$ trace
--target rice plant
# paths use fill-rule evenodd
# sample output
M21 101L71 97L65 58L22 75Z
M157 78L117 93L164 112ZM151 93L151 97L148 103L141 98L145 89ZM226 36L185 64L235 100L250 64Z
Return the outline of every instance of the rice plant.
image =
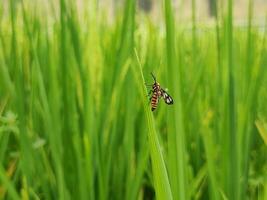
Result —
M196 1L192 0L192 21L185 23L177 17L176 9L171 0L159 1L157 21L140 10L136 0L126 0L116 9L124 12L110 13L107 6L96 0L81 1L69 0L48 1L34 0L10 0L0 3L0 199L130 199L183 199L227 199L232 200L255 199L267 199L267 76L267 20L264 27L255 26L253 19L255 10L253 0L247 1L247 15L246 24L241 27L235 24L232 0L218 1L212 25L202 24L197 20L196 9ZM175 103L170 106L161 101L152 113L146 85L153 83L151 71L157 76L157 80L171 93Z

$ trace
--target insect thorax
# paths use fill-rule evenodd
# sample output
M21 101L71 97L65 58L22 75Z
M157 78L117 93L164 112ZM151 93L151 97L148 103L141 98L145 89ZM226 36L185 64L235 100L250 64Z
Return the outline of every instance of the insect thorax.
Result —
M153 84L153 90L156 91L160 90L160 84L156 82L156 83Z

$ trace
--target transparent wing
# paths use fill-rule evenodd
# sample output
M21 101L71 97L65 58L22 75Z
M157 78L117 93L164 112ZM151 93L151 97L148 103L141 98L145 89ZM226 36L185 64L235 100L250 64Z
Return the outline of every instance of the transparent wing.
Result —
M162 96L166 104L170 105L173 104L173 99L172 98L165 90L161 89Z

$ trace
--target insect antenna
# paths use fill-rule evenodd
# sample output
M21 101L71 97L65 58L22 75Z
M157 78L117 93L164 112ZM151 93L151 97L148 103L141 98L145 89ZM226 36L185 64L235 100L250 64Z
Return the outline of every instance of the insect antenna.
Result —
M151 74L153 78L155 83L156 83L156 78L151 71Z

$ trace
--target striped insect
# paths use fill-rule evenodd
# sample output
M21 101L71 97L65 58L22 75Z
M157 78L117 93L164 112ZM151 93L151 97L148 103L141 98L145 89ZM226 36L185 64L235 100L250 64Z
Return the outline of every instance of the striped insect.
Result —
M151 110L154 111L157 107L158 104L161 97L164 99L165 103L169 105L173 104L173 100L171 96L163 89L162 89L160 85L156 80L156 79L152 72L151 74L154 80L154 83L151 85L149 86L152 86L152 90L150 90L149 95L151 95L150 100L151 106ZM152 96L151 94L152 92Z

